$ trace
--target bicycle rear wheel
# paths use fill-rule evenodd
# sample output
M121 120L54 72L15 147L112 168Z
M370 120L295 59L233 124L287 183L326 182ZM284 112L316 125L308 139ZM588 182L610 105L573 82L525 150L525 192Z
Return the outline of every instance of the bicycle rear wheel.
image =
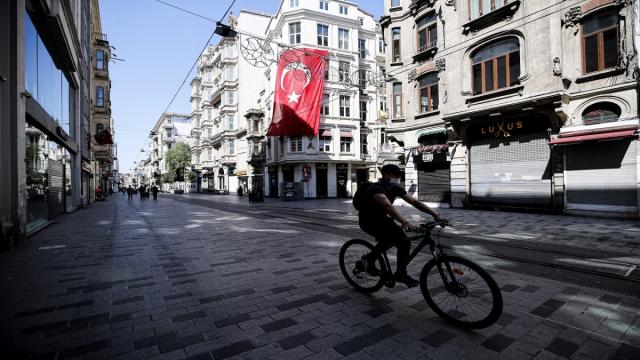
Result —
M361 261L363 256L370 253L373 249L373 245L364 240L358 239L352 239L345 243L341 249L339 257L340 268L345 278L349 284L353 286L356 290L367 293L372 293L380 289L383 285L383 276L385 269L382 256L379 256L375 263L379 273L375 275L368 273L363 266Z
M437 315L456 326L467 329L478 329L488 327L497 321L501 314L503 306L502 296L498 285L488 272L472 261L456 256L447 256L438 261L432 258L423 268L420 277L420 285L424 298ZM446 279L445 284L441 275L441 271Z

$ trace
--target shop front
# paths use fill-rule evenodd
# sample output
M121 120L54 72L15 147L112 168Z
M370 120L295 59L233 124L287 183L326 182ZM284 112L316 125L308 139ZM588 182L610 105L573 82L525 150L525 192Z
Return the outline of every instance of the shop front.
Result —
M469 145L469 169L470 203L475 206L489 205L534 208L552 208L552 183L551 150L548 143L550 124L548 117L542 113L525 117L514 117L495 119L477 119L466 131L466 137Z
M327 163L315 163L316 171L316 198L328 198L328 167Z
M417 189L418 199L424 202L446 204L450 202L451 195L450 186L450 160L448 152L449 148L447 144L447 131L443 128L426 131L418 134L418 142L420 146L412 151L413 163L417 172Z
M349 197L348 189L349 169L349 165L345 163L337 163L336 166L336 174L337 196L339 198L345 198Z
M278 197L278 166L269 166L268 168L269 186L269 197L276 198Z

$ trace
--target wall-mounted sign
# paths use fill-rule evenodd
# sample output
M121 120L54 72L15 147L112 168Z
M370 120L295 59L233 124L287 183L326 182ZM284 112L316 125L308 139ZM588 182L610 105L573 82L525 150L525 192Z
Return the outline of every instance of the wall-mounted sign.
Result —
M481 122L471 125L467 133L469 138L482 139L487 139L491 138L498 139L508 139L516 135L540 132L544 132L551 126L547 118L543 116L533 116L528 118L516 118L498 119L491 121Z

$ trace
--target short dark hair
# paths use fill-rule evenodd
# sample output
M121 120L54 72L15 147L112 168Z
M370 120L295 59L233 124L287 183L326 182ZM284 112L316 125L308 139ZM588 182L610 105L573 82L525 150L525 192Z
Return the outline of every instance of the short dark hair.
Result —
M384 175L402 176L402 171L397 165L391 164L386 164L388 165L384 165L381 169L381 173Z

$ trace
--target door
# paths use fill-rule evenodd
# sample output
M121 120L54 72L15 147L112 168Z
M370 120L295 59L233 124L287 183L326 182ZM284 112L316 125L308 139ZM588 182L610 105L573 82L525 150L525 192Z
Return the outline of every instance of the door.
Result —
M446 162L439 163L423 163L418 165L418 198L420 201L437 203L449 203L450 199L450 163Z
M546 208L551 206L552 187L551 182L551 168L550 161L551 153L546 133L533 133L531 134L519 135L506 138L481 140L473 143L470 150L470 175L471 197L473 203L501 204L508 205Z
M327 164L323 163L316 163L316 194L317 198L326 198L328 195L328 173L327 175L328 168Z
M348 174L348 164L336 164L336 171L337 193L337 198L347 198L348 196L347 188Z
M64 201L65 197L64 180L64 166L61 161L51 160L48 161L48 192L47 196L48 202L48 210L49 220L53 219L64 212L65 206Z
M566 166L566 177L565 181L567 202L567 209L622 211L637 211L638 204L637 193L638 176L637 171L637 141L620 140L618 141L596 142L565 146Z
M284 165L282 166L283 176L283 181L286 182L294 182L294 169L292 165Z
M278 168L276 167L270 167L268 168L269 178L269 196L272 197L278 197Z

